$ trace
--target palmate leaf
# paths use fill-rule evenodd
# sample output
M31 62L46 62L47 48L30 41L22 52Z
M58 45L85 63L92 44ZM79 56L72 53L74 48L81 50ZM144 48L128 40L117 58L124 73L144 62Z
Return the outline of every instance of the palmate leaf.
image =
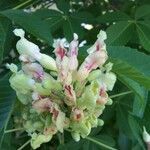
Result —
M150 33L149 35L150 31L150 28L148 24L150 23L150 21L145 22L147 21L140 21L136 24L137 30L137 31L139 38L141 44L144 48L145 49L150 52Z
M74 38L73 37L74 30L71 23L70 18L67 17L63 22L63 29L64 35L68 41L70 41Z
M118 79L124 84L132 91L135 93L135 97L133 105L133 114L141 118L142 118L146 107L148 96L148 92L145 88L141 86L136 82L128 78L123 75L118 75Z
M114 65L113 70L116 74L123 75L124 75L129 78L137 82L147 88L150 89L150 60L150 56L146 55L143 53L139 52L134 49L126 47L116 46L112 46L108 47L108 53L112 62L114 62Z
M0 64L5 54L6 55L11 49L11 39L12 39L10 35L11 35L11 30L12 28L11 23L8 19L1 17L0 20Z
M118 11L119 12L110 12L112 13L109 12L105 14L100 16L96 19L98 23L109 23L121 21L127 21L132 19L126 14L122 12Z
M150 132L150 119L149 115L150 109L150 91L148 94L148 100L145 111L144 115L141 121L143 125L144 126L145 126L149 134Z
M134 137L138 142L143 150L146 150L142 139L141 138L142 130L139 124L136 120L135 118L134 118L130 115L129 114L128 120L132 133Z
M47 43L52 45L53 42L49 26L42 21L38 19L40 18L33 16L31 15L33 14L30 14L26 13L21 10L6 10L8 11L4 11L0 13L2 15L8 18L14 22L19 25L30 33L37 37L38 38L42 39L44 42L48 42Z
M149 18L150 14L150 5L144 5L140 7L136 10L135 17L136 19L140 19L148 16Z
M111 26L107 28L106 32L107 32L108 39L106 41L107 44L110 45L124 45L129 41L132 36L131 31L133 30L134 26L135 25L131 22L122 21L120 22L115 23L117 24L111 25Z
M105 135L97 135L94 137L87 137L84 139L82 139L78 142L74 142L76 141L72 140L69 142L63 145L58 145L60 146L56 149L61 150L71 150L69 149L75 150L73 149L77 150L81 150L79 149L86 150L94 149L97 150L115 150L117 149L113 148L115 146L115 142L113 138L109 136Z
M6 76L0 80L0 148L3 140L4 134L4 132L6 129L9 119L11 115L11 113L13 109L15 101L16 98L15 93L12 89L9 84L9 81L8 80L9 76Z
M40 20L47 24L48 24L49 29L53 32L54 31L55 31L62 26L62 23L64 19L63 14L60 12L55 10L45 9L40 9L35 12L31 14L33 15L31 16L34 16L38 18Z

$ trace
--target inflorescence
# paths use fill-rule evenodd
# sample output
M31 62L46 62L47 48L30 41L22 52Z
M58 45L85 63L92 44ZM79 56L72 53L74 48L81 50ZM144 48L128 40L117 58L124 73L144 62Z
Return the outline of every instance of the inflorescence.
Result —
M31 137L31 145L33 149L39 148L42 143L49 142L53 136L55 134L59 132L63 133L65 129L70 130L72 136L75 141L79 141L80 137L84 138L90 134L91 128L104 125L103 120L99 119L106 105L111 105L112 101L106 92L112 90L116 81L116 75L111 72L112 66L110 62L104 65L108 57L106 49L106 45L104 41L107 37L105 31L100 31L97 37L97 41L87 51L88 55L80 66L77 59L78 53L78 35L74 33L74 38L69 45L68 50L64 45L64 41L60 39L54 42L54 47L55 47L54 51L56 58L56 60L45 54L41 53L39 47L25 38L25 32L21 29L15 29L13 33L21 39L16 43L16 48L19 54L19 59L21 62L21 69L14 64L7 64L7 66L13 73L9 80L12 88L16 91L17 98L23 104L22 117L22 125Z

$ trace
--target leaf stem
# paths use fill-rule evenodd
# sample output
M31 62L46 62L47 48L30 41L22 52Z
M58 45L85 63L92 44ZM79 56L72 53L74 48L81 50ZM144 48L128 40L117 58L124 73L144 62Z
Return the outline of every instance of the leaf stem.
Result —
M31 2L33 0L29 0L25 1L25 2L20 4L13 8L13 10L15 10L22 7L23 6Z
M58 135L59 143L63 145L64 143L64 133L60 134L62 133L58 133Z
M114 148L104 144L105 143L101 143L101 142L94 139L90 137L86 137L84 138L96 144L106 148L110 150L118 150Z
M22 130L24 130L24 128L17 128L15 129L5 130L4 134L5 132L5 134L8 133L14 132Z
M118 97L132 93L132 91L126 91L128 92L124 92L110 96L110 98L114 98Z
M29 140L26 142L19 148L16 150L21 150L29 144L31 140Z

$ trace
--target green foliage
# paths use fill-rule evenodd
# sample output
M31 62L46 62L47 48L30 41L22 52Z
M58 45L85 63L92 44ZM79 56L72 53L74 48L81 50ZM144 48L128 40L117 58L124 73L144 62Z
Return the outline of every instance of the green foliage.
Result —
M6 62L18 62L17 57L17 53L15 48L16 40L14 37L12 32L14 28L22 28L26 30L29 36L28 38L36 41L44 53L52 54L53 48L52 49L53 39L60 37L66 37L68 41L72 41L73 33L78 33L80 42L85 38L87 41L87 45L79 49L79 58L81 63L87 54L86 50L95 40L99 29L106 30L108 38L107 39L107 49L110 61L114 63L113 70L117 75L118 80L113 92L109 93L113 95L127 91L133 91L128 95L123 95L119 97L114 97L114 104L108 107L104 113L103 117L106 123L102 128L93 129L92 133L87 139L83 139L77 143L72 140L68 132L65 132L65 145L58 144L57 136L49 144L42 145L41 149L47 150L51 144L52 149L64 150L71 149L96 149L110 149L107 147L124 150L128 149L137 150L146 149L145 145L142 138L142 127L145 126L150 133L150 92L149 94L150 86L150 4L149 0L126 1L118 0L112 0L108 2L96 0L95 1L67 0L62 0L50 1L48 5L42 0L13 0L0 0L0 64L1 62L0 74L0 142L2 146L0 149L10 149L12 138L19 142L13 144L11 150L16 149L28 140L25 133L21 134L19 133L22 140L18 140L16 134L3 135L8 126L13 129L13 115L16 115L16 109L14 112L13 110L15 102L15 95L8 82L8 71L5 67ZM81 23L93 24L93 29L91 30L84 29L81 25ZM24 11L23 9L32 10L32 7L35 8L39 5L41 5L38 10L29 13ZM50 9L52 4L56 4L58 9L54 10Z

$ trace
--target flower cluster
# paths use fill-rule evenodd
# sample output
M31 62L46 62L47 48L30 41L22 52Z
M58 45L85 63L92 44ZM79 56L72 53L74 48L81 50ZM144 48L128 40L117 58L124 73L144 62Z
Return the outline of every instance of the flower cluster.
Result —
M94 45L87 50L88 55L80 66L77 59L78 53L78 35L74 33L74 39L69 45L68 50L64 45L64 41L60 39L54 42L56 61L51 57L40 52L39 47L25 38L25 32L21 29L15 29L13 33L21 39L16 43L16 48L19 54L19 59L21 62L21 70L14 64L7 64L7 66L13 73L9 80L12 88L15 90L18 98L23 105L22 116L23 122L23 126L31 138L31 146L35 149L39 147L43 143L50 141L53 135L59 132L63 133L65 129L70 130L72 136L75 141L79 141L80 137L84 138L89 135L92 127L102 126L104 122L99 118L106 106L112 104L112 101L106 92L112 90L116 80L115 74L111 72L112 67L112 63L104 64L108 58L106 49L106 45L104 41L107 37L105 31L100 31L97 37L97 40Z

